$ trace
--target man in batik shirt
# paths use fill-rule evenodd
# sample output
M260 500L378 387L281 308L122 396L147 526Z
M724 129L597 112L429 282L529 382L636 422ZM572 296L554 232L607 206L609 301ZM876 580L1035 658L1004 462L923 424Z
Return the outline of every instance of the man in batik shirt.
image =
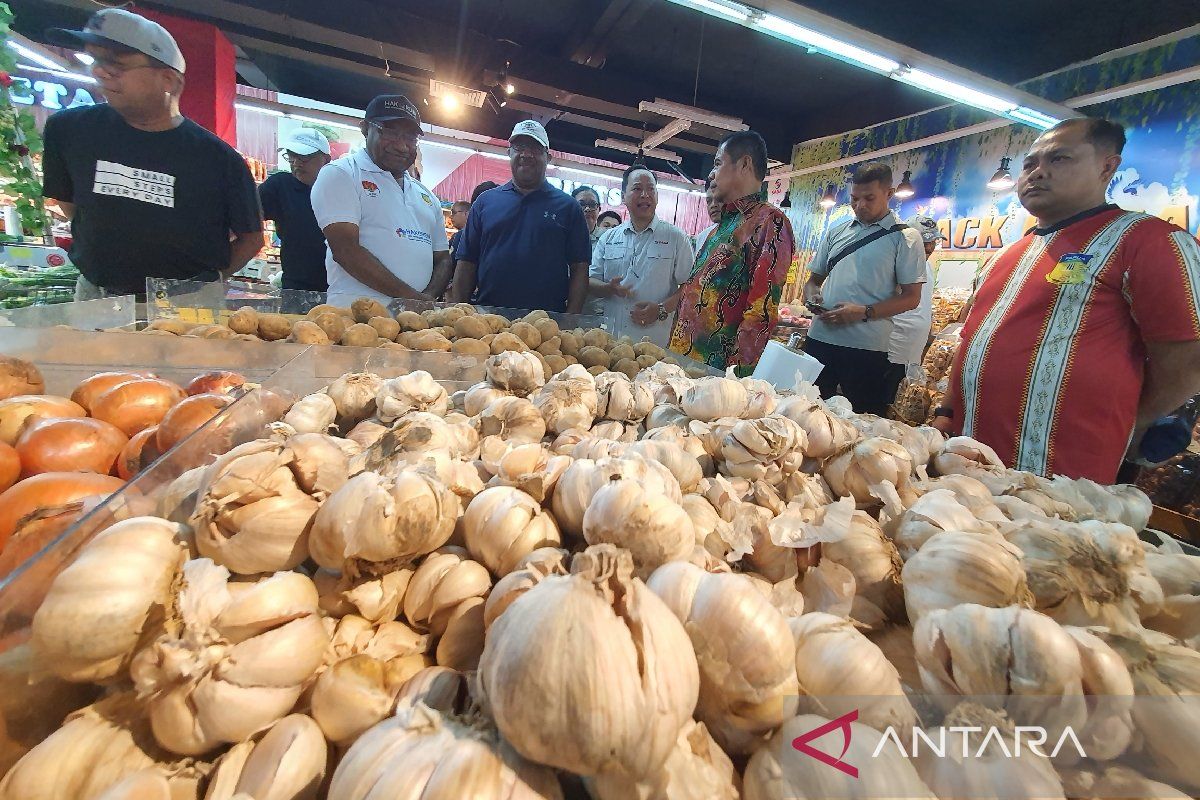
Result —
M766 145L761 136L753 131L731 133L719 146L709 180L711 194L723 207L720 221L701 247L691 277L678 292L678 312L670 339L669 349L719 369L736 366L739 375L751 374L778 319L778 306L794 250L794 237L790 222L782 210L768 203L761 187L767 171Z
M1160 219L1105 203L1107 187L1120 164L1125 137L1122 127L1101 119L1074 119L1050 129L1035 142L1025 159L1016 187L1021 204L1037 219L1038 227L994 257L967 318L944 405L937 410L935 425L944 431L969 435L991 446L1008 466L1042 475L1058 474L1112 484L1124 455L1136 461L1146 427L1200 391L1200 245L1188 232Z

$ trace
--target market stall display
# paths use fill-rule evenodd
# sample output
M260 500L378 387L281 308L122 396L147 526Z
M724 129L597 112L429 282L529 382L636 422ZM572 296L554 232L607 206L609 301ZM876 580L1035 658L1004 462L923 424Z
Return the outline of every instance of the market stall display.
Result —
M26 268L0 266L0 309L12 309L38 305L48 305L73 301L75 287L79 274L75 267L68 264L56 267Z
M908 735L923 695L976 695L981 684L1082 700L1071 707L1102 772L1120 754L1135 751L1153 779L1195 792L1200 776L1150 724L1081 701L1090 695L1191 693L1200 655L1175 640L1197 636L1172 611L1189 603L1199 577L1188 555L1138 542L1151 505L1137 489L1038 477L1003 468L983 445L826 405L810 394L781 396L758 380L689 376L673 365L657 364L631 378L615 371L592 375L578 363L550 376L530 352L489 355L480 381L449 386L418 370L388 376L362 368L306 386L290 363L298 398L214 460L180 448L93 517L93 531L71 534L66 554L48 550L0 586L1 685L23 680L30 666L50 670L41 727L19 729L20 703L0 701L7 724L0 798L96 796L145 782L165 796L232 797L266 774L288 775L271 796L358 798L385 787L424 787L432 769L461 795L471 774L474 797L557 797L580 775L594 798L788 797L813 777L805 760L779 762L787 741L839 714L837 698L876 698L851 729L861 742L893 724ZM1079 776L1069 765L1038 761L1027 770L995 770L975 790L1007 796L1029 785L1052 797ZM949 768L895 756L893 775L909 797L953 796L964 777ZM955 725L970 708L922 708L921 726ZM83 599L99 576L122 610L115 617ZM1033 724L1003 698L988 712L1007 725ZM47 764L57 764L55 784L42 790ZM228 409L253 408L257 391ZM607 713L578 714L591 703Z
M934 337L939 334L948 326L958 321L971 293L969 289L953 287L935 289L932 295L932 326L931 333Z
M946 389L947 377L961 340L956 329L936 335L926 351L921 365L902 380L892 410L893 415L897 420L913 425L926 424L932 420L933 412L942 402Z

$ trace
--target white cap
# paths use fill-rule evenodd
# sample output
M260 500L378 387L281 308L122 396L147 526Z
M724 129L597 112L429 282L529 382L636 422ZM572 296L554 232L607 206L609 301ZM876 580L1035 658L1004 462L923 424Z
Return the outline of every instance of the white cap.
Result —
M91 43L100 46L116 44L142 53L181 73L185 72L185 60L175 40L163 26L147 18L119 8L107 8L92 14L82 31L57 28L47 31L47 38L53 43L73 47Z
M918 231L921 235L924 242L949 241L939 230L935 221L931 217L920 215L915 215L906 223L912 228Z
M298 128L281 144L279 149L291 152L301 156L306 156L318 152L330 155L330 146L326 137L317 130L309 128Z
M544 127L538 122L534 120L525 120L518 123L514 128L510 136L510 143L519 136L528 136L538 142L544 147L549 149L549 142L548 135Z

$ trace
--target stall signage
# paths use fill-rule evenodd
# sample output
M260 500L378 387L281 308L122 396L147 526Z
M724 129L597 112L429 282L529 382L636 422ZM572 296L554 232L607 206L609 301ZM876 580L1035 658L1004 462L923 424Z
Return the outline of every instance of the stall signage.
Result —
M96 105L96 101L90 91L82 86L76 86L38 78L14 75L8 91L12 104L19 106L30 106L37 105L53 111L82 106Z

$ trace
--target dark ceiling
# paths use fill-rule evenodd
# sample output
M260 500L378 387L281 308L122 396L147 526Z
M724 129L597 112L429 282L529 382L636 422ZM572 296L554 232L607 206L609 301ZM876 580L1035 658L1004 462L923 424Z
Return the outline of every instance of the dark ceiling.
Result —
M547 123L554 148L619 161L631 161L632 155L592 147L597 138L639 139L642 130L656 131L670 119L636 110L640 101L660 98L743 119L766 137L772 158L787 161L794 143L930 109L944 102L932 95L663 0L173 0L148 0L140 5L216 22L240 48L239 74L245 83L361 109L376 93L401 91L416 100L426 96L431 78L482 89L495 81L507 60L517 92L505 108L468 109L452 116L433 105L423 109L428 122L505 138L515 121L532 116ZM811 0L803 5L926 53L1005 82L1015 82L1200 23L1198 0L1011 0L983 3L960 0L926 0L919 5L879 0ZM92 0L21 0L15 6L17 31L38 40L47 26L80 25L98 5ZM661 146L681 153L684 171L695 176L705 170L720 130L697 126Z

